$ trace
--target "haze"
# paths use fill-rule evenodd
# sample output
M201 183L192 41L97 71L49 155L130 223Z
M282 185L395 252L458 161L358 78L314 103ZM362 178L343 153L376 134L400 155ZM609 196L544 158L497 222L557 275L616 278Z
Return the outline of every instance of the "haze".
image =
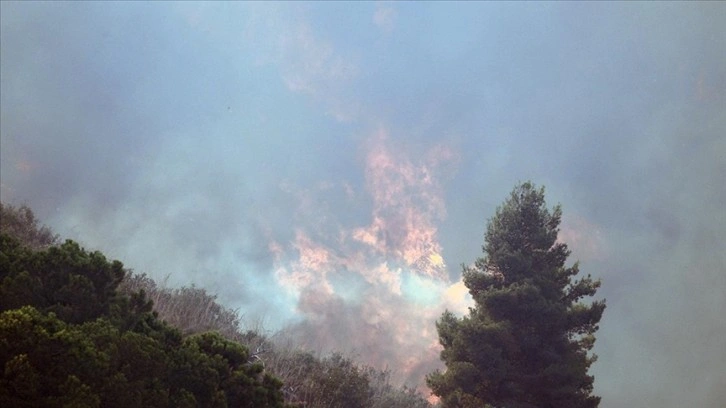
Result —
M518 181L530 180L547 188L548 204L562 203L564 218L560 239L569 244L583 271L604 280L598 295L608 301L595 349L600 358L592 370L603 407L726 407L726 151L726 4L718 2L658 3L274 3L0 2L1 6L0 191L4 203L30 205L40 218L64 238L73 238L171 286L195 284L218 294L224 304L321 352L339 350L356 355L357 360L392 369L401 381L421 387L424 374L440 366L434 322L444 308L464 314L468 303L459 268L480 255L486 221Z

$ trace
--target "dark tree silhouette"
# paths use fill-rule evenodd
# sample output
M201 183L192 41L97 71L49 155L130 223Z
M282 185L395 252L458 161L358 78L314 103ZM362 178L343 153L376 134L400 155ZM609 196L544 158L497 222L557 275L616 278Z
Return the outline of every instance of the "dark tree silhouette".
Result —
M579 272L577 263L570 267L564 266L570 252L566 244L556 241L562 214L558 205L551 212L546 207L543 188L538 189L528 182L517 186L488 224L483 250L486 256L463 270L464 281L476 304L465 317L459 319L447 310L437 324L446 370L433 372L427 380L434 393L440 396L444 407L551 408L581 408L598 406L600 398L591 394L594 379L587 371L597 356L589 354L595 340L594 336L605 307L605 301L580 302L581 298L593 296L601 283L588 276L573 280Z

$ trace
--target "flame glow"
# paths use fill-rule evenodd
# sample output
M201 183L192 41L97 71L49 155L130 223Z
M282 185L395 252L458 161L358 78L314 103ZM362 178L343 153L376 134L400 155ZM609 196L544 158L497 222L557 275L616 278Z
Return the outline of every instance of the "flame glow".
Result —
M337 350L352 353L363 362L381 368L390 368L401 382L421 386L426 374L439 366L439 348L434 323L445 307L457 311L465 310L466 295L462 282L451 284L435 225L445 217L443 193L437 177L438 166L453 157L451 151L439 147L418 163L394 152L388 143L386 131L379 131L370 138L366 146L365 169L367 192L372 200L370 222L365 225L342 228L326 217L326 227L338 230L328 235L297 229L294 241L286 245L271 241L269 247L276 260L276 277L281 286L297 299L296 312L303 319L289 329L295 338L306 339L305 347L323 351ZM351 201L357 194L348 183L342 182L339 187Z

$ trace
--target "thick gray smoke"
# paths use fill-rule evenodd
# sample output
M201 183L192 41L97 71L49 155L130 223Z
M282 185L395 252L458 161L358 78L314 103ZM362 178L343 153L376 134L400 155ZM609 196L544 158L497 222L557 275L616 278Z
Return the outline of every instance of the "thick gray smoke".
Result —
M457 266L480 257L486 220L518 181L530 179L546 186L550 204L562 203L565 215L561 239L569 243L584 272L604 279L599 295L609 300L595 349L601 359L592 367L603 406L726 407L726 319L726 182L726 6L722 3L284 3L45 3L0 1L0 196L5 203L30 205L55 231L124 261L128 266L174 285L193 283L219 293L224 302L275 329L285 329L314 349L348 351L373 364L393 369L402 381L419 384L424 374L438 365L434 321L444 306L463 313L467 302Z

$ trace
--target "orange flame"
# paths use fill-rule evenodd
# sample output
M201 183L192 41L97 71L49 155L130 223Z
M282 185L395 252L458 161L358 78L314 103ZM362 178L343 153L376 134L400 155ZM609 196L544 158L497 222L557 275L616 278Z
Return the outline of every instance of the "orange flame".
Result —
M284 288L298 295L298 311L306 320L296 327L310 335L296 337L312 339L311 348L356 352L364 362L382 368L391 366L401 379L421 386L425 374L439 366L438 358L439 350L434 322L445 307L455 310L464 309L466 292L461 282L451 285L438 238L436 225L445 215L443 192L436 175L438 166L453 158L450 149L438 149L416 164L403 155L394 153L388 144L386 132L380 131L368 141L365 169L367 191L373 199L370 224L340 231L333 243L324 244L315 240L302 229L297 229L294 241L286 248L274 242L268 247L275 257L277 280ZM365 283L354 300L344 301L334 285L356 276ZM422 303L412 302L408 296L413 289L431 291L436 299ZM356 194L350 185L344 182L339 185L349 199ZM416 275L415 283L405 287L405 278ZM322 222L336 228L327 216ZM285 258L285 252L292 253L291 260ZM347 288L337 286L339 291ZM348 313L356 316L341 316Z

